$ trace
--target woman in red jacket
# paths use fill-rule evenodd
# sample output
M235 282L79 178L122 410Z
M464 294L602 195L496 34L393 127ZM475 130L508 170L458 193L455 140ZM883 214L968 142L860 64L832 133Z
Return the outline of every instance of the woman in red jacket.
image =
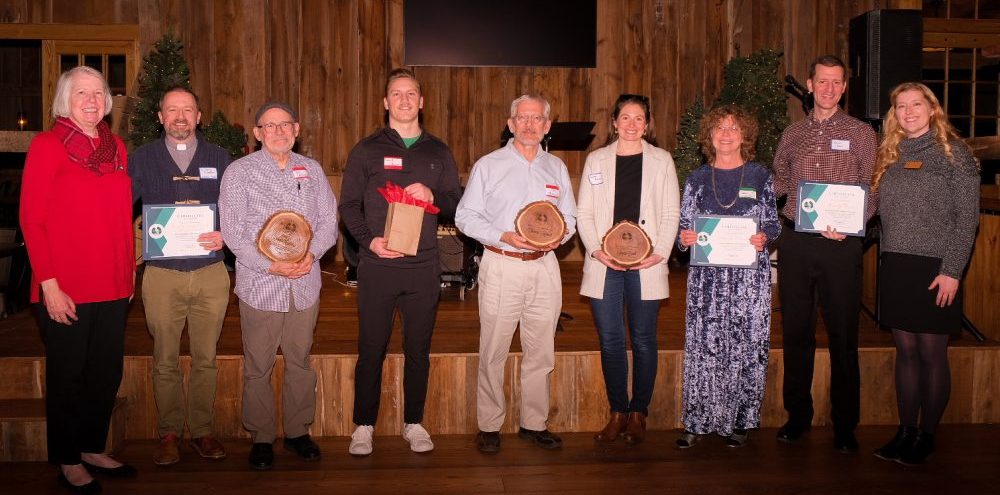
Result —
M95 493L101 489L91 471L117 477L135 476L135 469L103 453L113 406L122 375L124 335L129 302L133 293L135 260L131 217L132 211L131 184L127 171L125 146L102 119L111 111L111 95L102 74L88 67L78 67L63 73L58 82L53 104L54 126L33 139L26 160L21 190L20 220L32 268L31 301L37 303L39 320L46 346L46 396L48 451L49 460L62 466L58 481L73 493Z

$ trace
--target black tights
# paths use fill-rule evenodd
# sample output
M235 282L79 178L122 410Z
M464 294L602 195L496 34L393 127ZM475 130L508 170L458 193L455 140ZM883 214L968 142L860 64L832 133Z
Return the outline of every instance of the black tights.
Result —
M900 424L904 426L916 426L919 418L921 430L933 434L949 401L951 380L947 351L948 335L913 333L897 329L892 330L896 348L895 376L897 396L897 402Z

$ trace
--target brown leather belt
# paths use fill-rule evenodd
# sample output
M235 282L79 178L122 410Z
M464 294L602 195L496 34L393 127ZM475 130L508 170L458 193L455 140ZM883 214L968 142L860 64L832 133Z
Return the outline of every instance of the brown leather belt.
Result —
M525 261L533 261L541 258L548 252L544 251L524 252L514 252L502 250L493 246L488 245L484 245L485 248L495 253Z

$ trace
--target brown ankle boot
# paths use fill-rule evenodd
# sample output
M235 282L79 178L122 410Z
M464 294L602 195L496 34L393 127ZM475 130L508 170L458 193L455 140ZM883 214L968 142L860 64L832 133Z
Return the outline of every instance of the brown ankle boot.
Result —
M642 442L645 438L646 424L646 416L640 412L631 412L628 417L628 422L625 428L623 435L626 444L631 445L635 445Z
M606 426L594 436L595 441L600 442L615 442L622 433L626 426L628 416L624 413L613 412Z

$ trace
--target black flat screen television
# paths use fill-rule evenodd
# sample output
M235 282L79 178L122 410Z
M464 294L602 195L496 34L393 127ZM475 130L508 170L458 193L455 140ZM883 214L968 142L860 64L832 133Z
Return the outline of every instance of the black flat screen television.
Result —
M442 66L517 66L596 67L596 32L597 10L596 0L463 0L404 0L404 64L409 65Z

